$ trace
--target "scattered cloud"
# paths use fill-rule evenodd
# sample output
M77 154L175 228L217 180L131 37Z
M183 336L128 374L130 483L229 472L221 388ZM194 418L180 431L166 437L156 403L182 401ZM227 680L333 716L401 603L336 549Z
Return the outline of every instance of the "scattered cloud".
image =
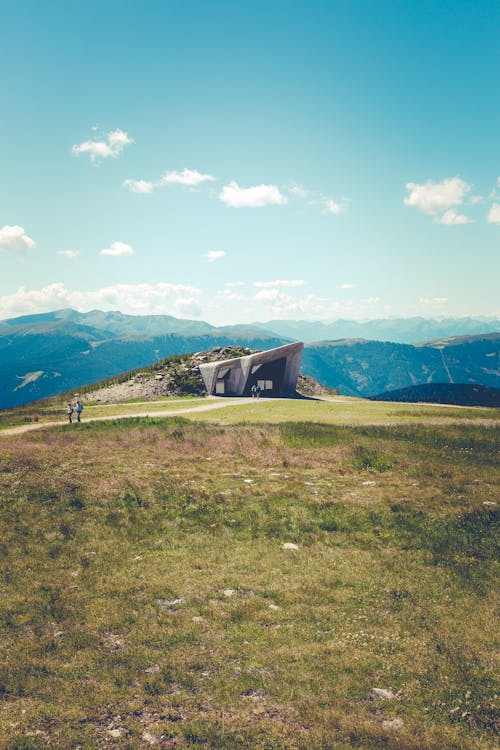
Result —
M118 241L112 243L109 248L105 248L100 251L100 255L117 257L133 255L134 251L133 247L123 242Z
M476 205L480 203L484 200L484 197L479 195L474 195L469 197L468 203L471 205Z
M236 292L231 289L225 289L219 292L218 292L217 296L220 300L225 301L232 302L237 301L241 302L247 298L245 296Z
M109 310L119 309L130 314L169 314L182 317L184 315L198 316L202 313L199 301L201 291L193 286L161 282L156 284L119 284L92 291L71 291L61 283L54 283L37 290L29 290L22 286L12 295L0 297L0 318L13 317L20 315L37 313L69 307L84 312L94 309Z
M222 258L226 255L225 251L219 250L211 250L206 253L203 257L207 258L208 262L212 263Z
M331 213L337 215L343 212L347 209L349 203L349 199L342 197L340 203L338 203L332 199L324 196L321 200L322 205L323 204L324 208L322 213L326 214Z
M357 287L357 283L345 283L338 285L335 287L339 290L349 290L353 289Z
M200 184L207 181L213 181L217 178L208 174L203 174L195 170L185 169L181 171L169 171L158 180L156 182L142 179L137 180L129 178L124 181L122 185L134 193L147 194L154 192L158 188L164 187L174 184L178 184L189 187L196 187Z
M0 251L13 252L20 254L35 247L35 243L32 238L27 235L23 227L16 225L5 225L0 230Z
M133 143L133 139L129 138L128 134L119 128L109 132L106 140L85 141L72 147L72 152L77 155L84 153L89 154L91 163L95 163L101 160L111 157L115 158L119 156L125 147Z
M278 288L265 288L259 290L253 297L254 302L261 303L272 317L285 317L296 316L319 319L352 313L352 303L341 303L312 294L306 295L298 298L285 293Z
M217 178L208 174L203 174L195 170L185 169L181 171L169 171L161 178L158 184L161 186L172 184L180 184L185 186L194 187L206 181L213 181Z
M282 205L287 203L287 198L280 192L279 188L273 185L267 185L263 184L247 188L240 187L236 181L231 181L228 185L224 186L218 198L226 205L233 208L248 207L252 208L273 205Z
M73 259L77 257L80 253L78 251L70 250L60 250L56 252L58 253L56 254L61 255L69 259Z
M132 192L140 194L147 194L153 192L155 187L155 183L148 181L144 180L126 179L122 184L123 186L128 188Z
M424 305L435 306L439 306L448 304L448 298L444 297L434 297L432 298L420 298L420 303Z
M445 213L438 217L433 220L435 224L436 223L446 225L461 225L463 224L472 223L474 220L462 214L457 214L454 209L448 209Z
M240 287L245 286L245 282L241 281L234 281L230 282L225 282L224 286L229 287Z
M297 287L305 285L305 280L275 280L273 281L257 281L252 284L256 287L265 288L288 287Z
M500 224L500 204L494 203L491 207L487 219L488 223ZM499 180L500 182L500 177Z
M433 215L448 209L452 206L461 204L466 194L471 190L471 186L457 176L455 177L446 179L439 183L435 183L429 180L424 184L419 184L411 182L406 184L406 189L410 192L404 199L404 203L409 206L415 207L424 213Z
M290 188L289 187L289 192L294 195L302 198L306 198L310 195L310 191L306 189L300 185L295 185Z

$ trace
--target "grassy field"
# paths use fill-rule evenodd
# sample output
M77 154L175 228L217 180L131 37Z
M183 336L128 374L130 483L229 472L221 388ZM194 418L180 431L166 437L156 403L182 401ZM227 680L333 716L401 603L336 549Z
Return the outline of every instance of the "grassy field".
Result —
M374 403L350 400L342 402L263 402L167 419L135 418L55 427L0 439L0 749L33 750L40 748L197 748L281 750L340 750L347 748L418 750L490 750L498 744L496 605L497 563L498 411Z

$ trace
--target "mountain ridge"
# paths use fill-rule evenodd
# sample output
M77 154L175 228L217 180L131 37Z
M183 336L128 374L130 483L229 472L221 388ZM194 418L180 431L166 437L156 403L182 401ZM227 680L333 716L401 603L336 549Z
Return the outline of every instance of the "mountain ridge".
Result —
M254 349L270 349L287 343L291 340L264 329L256 330L246 324L217 328L209 326L209 331L194 333L185 331L200 324L196 321L185 321L167 316L128 316L116 311L111 313L96 311L83 313L68 309L0 321L0 408L7 408L87 385L138 367L147 366L165 357L209 350L213 347L239 345ZM388 391L431 382L453 382L478 383L488 387L496 387L500 384L499 333L485 332L475 335L460 331L460 335L439 337L435 341L413 344L372 340L360 337L318 341L305 344L301 372L314 378L326 387L334 388L345 395L369 397ZM179 326L184 332L166 332L161 326Z

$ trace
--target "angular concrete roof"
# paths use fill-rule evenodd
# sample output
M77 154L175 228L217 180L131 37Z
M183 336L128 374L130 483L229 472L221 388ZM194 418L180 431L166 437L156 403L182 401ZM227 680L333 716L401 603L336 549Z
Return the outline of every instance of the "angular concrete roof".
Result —
M301 341L272 349L237 358L203 364L199 366L208 393L214 395L244 395L249 389L253 382L272 383L272 387L267 389L273 395L294 395L300 368L301 358L304 345ZM263 380L259 382L259 370ZM263 388L264 395L267 388Z

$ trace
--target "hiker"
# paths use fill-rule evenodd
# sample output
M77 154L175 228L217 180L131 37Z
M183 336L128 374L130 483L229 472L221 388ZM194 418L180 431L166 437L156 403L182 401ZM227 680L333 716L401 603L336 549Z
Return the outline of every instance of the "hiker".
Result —
M81 414L83 410L83 406L80 400L77 400L76 405L77 421L80 422L81 420Z
M72 422L72 417L74 409L71 403L68 403L67 408L67 412L68 418L70 425Z
M251 388L251 394L252 398L256 398L256 395L257 387L254 383Z
M257 384L255 392L256 394L256 398L259 399L262 391L261 386Z

